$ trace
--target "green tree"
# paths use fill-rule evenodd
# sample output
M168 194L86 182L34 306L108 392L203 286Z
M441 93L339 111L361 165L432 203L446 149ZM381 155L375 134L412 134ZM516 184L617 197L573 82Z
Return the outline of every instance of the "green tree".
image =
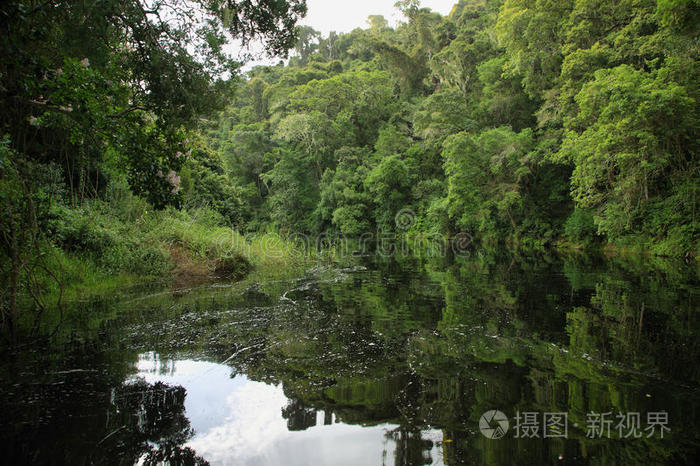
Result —
M389 24L385 17L382 15L369 15L367 21L367 23L372 31L380 32L385 29L388 28Z
M210 113L222 104L221 92L229 86L219 77L226 72L236 72L238 64L224 52L223 45L232 36L246 42L256 38L262 38L269 53L285 53L295 42L294 22L307 11L303 0L254 2L250 0L226 1L187 0L180 2L159 1L147 7L140 0L40 2L13 0L1 6L3 17L0 68L4 83L0 93L0 104L7 110L0 121L9 131L15 150L27 158L62 163L74 198L99 188L94 181L105 145L119 154L134 190L148 195L157 206L173 201L169 187L157 179L158 170L180 170L182 161L175 155L187 151L185 130L196 127L200 115ZM191 27L197 16L202 18L202 27Z
M342 234L356 236L372 231L372 197L364 188L364 180L369 171L366 165L369 156L368 151L352 148L344 148L337 151L335 156L338 160L338 166L333 170L326 171L323 176L320 201L318 207L318 216L321 222L321 229L324 230L330 225L338 229Z
M284 232L299 233L314 231L314 220L311 214L315 210L319 197L318 186L309 163L300 163L300 159L294 151L287 148L278 148L268 155L275 160L274 168L261 176L270 187L271 194L266 201L269 207L271 219L278 228Z
M297 36L298 38L293 50L294 50L295 54L293 58L294 62L302 66L307 65L312 55L318 50L319 46L318 40L320 36L319 32L309 26L297 26Z
M572 194L577 204L584 208L596 209L596 222L600 231L614 238L636 231L663 234L674 226L654 217L664 211L663 203L673 203L673 208L691 214L681 222L693 222L694 197L669 197L680 185L689 188L687 182L696 170L697 150L695 133L698 123L697 105L684 87L671 80L668 71L664 69L651 73L635 70L626 64L613 69L596 71L594 80L585 85L576 98L580 112L574 117L566 120L567 133L559 155L575 164L572 180Z
M521 75L523 86L530 96L537 98L553 87L560 72L563 57L562 46L566 32L566 22L575 0L506 0L499 13L496 29L499 42L506 49L506 72Z
M393 231L395 226L394 221L395 217L399 211L408 204L408 189L412 183L408 168L399 155L393 155L382 159L380 163L369 172L364 182L366 190L372 194L375 206L375 217L377 226L387 231Z
M391 114L393 91L387 73L359 71L343 73L324 80L315 80L297 88L291 95L289 109L297 112L322 113L340 129L338 137L355 139L336 145L336 149L343 144L362 146L373 142L376 138L379 123Z
M527 195L526 187L535 165L530 154L533 147L533 135L531 129L515 134L510 128L503 127L483 132L477 136L467 133L459 133L446 140L443 156L445 160L445 171L448 177L448 199L449 213L459 228L467 231L479 233L489 240L498 239L505 232L512 235L519 233L519 224L522 219L524 199Z

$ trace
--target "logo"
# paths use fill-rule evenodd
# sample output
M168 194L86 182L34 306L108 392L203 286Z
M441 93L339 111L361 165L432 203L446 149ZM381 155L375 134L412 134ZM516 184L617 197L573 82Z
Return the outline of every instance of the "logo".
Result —
M453 253L458 256L468 255L473 240L472 236L467 233L463 232L458 234L451 239L451 244Z
M406 231L412 228L416 221L416 213L409 209L402 209L397 213L395 217L395 221L396 227L400 230Z
M479 427L482 434L489 439L500 439L505 435L509 427L509 422L507 416L499 410L490 410L482 415L479 422Z

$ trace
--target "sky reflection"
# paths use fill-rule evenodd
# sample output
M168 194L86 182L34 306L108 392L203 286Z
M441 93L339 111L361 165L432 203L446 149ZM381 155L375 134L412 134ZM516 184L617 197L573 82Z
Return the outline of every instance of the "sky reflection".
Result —
M323 412L316 413L316 425L301 431L290 431L281 411L290 403L281 387L253 381L242 375L231 376L231 367L204 361L182 360L161 360L156 353L146 353L139 356L136 376L151 384L159 382L186 388L185 410L196 435L185 445L213 464L235 464L258 465L278 464L295 465L322 464L352 465L363 464L393 464L397 445L385 434L398 426L387 424L367 427L343 424L331 416L331 424ZM438 447L442 436L440 431L427 431L423 436L432 440L435 446L432 452L433 464L442 464Z

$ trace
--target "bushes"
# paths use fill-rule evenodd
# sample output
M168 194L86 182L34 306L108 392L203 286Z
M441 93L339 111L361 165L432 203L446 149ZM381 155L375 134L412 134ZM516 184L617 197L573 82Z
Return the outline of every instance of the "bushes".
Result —
M564 224L564 233L568 240L585 245L589 245L595 241L597 234L593 215L590 210L580 209L575 209Z
M246 238L230 227L225 226L226 220L217 212L207 207L190 211L179 211L171 209L154 214L149 220L152 226L145 235L149 240L170 249L177 248L189 255L192 260L206 265L212 273L217 269L230 271L232 267L231 260L241 262L241 269L257 268L269 271L291 267L303 262L304 254L293 245L276 234L257 234Z
M50 236L64 250L94 263L100 269L111 274L125 273L152 276L163 275L172 267L168 255L159 244L143 240L143 233L137 228L121 221L118 215L106 204L95 201L86 204L80 208L72 209L65 206L57 206L52 211L52 218L49 222Z
M289 242L276 235L258 235L248 238L223 225L227 222L221 214L209 208L186 211L171 209L156 211L136 196L125 196L122 202L87 201L75 209L64 204L54 204L42 224L43 229L26 269L20 276L14 302L24 310L52 307L64 302L110 292L137 282L157 278L173 279L178 285L188 285L215 277L230 280L242 279L254 270L266 277L284 275L306 263L305 255ZM10 261L0 261L0 276L7 277L11 272ZM9 305L10 295L0 290L0 306Z
M75 209L64 205L54 205L46 229L51 270L72 290L71 295L79 294L78 290L104 290L103 282L120 286L137 278L176 277L182 283L216 277L227 279L242 279L254 269L270 274L283 273L305 262L305 255L289 242L274 234L245 237L226 225L227 221L220 213L210 208L202 208L188 211L171 208L156 212L136 196L126 196L119 202L90 201ZM44 278L46 292L58 291L49 277Z
M227 225L239 226L243 224L244 210L243 206L245 194L245 189L236 185L224 169L224 163L220 156L202 144L198 144L186 167L182 171L183 205L189 209L208 207L219 213Z
M149 210L153 210L146 200L132 193L126 180L115 175L107 186L105 198L109 207L109 211L123 222L134 222L143 217Z

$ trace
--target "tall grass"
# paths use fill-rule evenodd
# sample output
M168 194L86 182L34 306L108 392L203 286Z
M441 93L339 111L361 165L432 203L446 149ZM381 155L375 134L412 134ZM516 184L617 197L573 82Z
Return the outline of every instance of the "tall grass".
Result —
M145 237L171 248L182 247L195 259L204 263L212 261L240 260L248 263L252 269L263 269L271 272L301 265L307 262L309 258L308 253L276 233L259 233L243 236L233 228L222 226L215 213L207 209L199 209L191 212L170 210L159 213L152 218L153 225Z
M189 211L170 209L155 211L134 196L118 202L91 201L78 208L59 206L54 210L45 235L46 241L42 255L42 268L32 279L47 304L56 303L59 298L65 301L79 300L130 285L176 279L182 283L214 279L240 279L252 273L271 278L297 273L310 259L308 253L275 233L256 234L244 236L231 227L225 226L220 216L210 209L202 208ZM25 296L28 306L33 299L29 291Z

